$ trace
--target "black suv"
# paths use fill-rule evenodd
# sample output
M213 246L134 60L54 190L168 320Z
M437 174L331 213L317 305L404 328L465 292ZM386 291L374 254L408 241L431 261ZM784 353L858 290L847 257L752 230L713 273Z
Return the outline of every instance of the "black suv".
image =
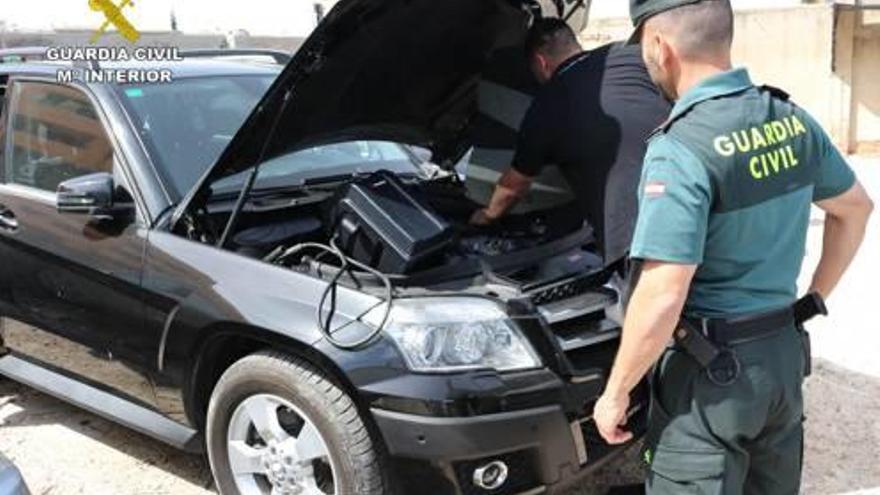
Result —
M490 129L480 88L527 71L519 48L537 5L520 0L342 0L286 66L196 58L162 65L173 70L173 83L156 85L57 83L58 64L34 62L0 64L0 255L1 373L179 447L207 453L221 494L532 494L557 489L621 451L601 441L590 418L619 342L620 325L611 317L619 295L607 285L611 274L594 253L590 231L567 205L515 216L491 229L472 229L466 221L478 205L467 190L462 161L479 140L482 147L510 148L514 135ZM629 424L638 436L645 427L644 389L638 390ZM121 61L101 68L145 68Z

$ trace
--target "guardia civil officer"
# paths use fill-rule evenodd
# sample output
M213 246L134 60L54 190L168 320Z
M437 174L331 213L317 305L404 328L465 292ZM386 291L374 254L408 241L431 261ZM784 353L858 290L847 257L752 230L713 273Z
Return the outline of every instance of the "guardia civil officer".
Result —
M594 418L603 437L612 444L629 440L626 424L630 392L654 364L652 402L644 458L649 465L648 493L797 494L799 490L803 435L802 381L808 366L808 347L800 323L823 310L822 298L831 294L860 246L873 204L845 161L813 118L777 89L754 86L747 71L730 67L733 15L728 0L631 0L631 14L651 78L675 104L670 117L650 139L639 194L639 212L630 255L643 265L628 309L620 348L604 394L595 407ZM804 254L811 202L826 212L823 249L811 286L814 296L796 302L796 280Z

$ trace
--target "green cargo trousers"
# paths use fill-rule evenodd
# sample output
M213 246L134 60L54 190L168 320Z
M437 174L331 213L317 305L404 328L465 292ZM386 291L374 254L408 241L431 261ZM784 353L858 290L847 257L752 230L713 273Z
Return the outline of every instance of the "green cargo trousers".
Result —
M803 447L803 408L802 387L805 365L803 334L790 327L776 333L771 337L737 345L734 349L741 363L741 375L732 385L722 386L712 383L696 361L682 350L668 349L660 360L654 374L649 430L646 438L643 458L650 466L646 488L649 494L762 495L797 495L800 487Z

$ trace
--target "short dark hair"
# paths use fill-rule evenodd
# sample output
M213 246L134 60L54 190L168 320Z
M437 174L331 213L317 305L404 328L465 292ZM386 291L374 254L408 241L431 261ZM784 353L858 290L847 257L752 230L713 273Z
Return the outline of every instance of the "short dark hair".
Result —
M535 20L528 32L525 43L526 55L531 56L538 52L542 52L552 56L560 56L565 54L575 48L580 50L580 45L574 32L571 28L564 20L556 18L540 18Z
M698 59L705 55L709 55L730 50L734 34L734 15L729 0L702 0L699 2L679 7L657 15L662 30L672 37L673 41L684 57L694 59Z

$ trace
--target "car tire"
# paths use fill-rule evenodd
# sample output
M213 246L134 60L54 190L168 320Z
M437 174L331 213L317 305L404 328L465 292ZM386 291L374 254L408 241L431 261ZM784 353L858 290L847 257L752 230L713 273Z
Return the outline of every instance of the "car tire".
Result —
M273 487L290 489L285 483L297 483L297 487L319 487L317 493L344 495L379 495L385 493L384 460L350 396L324 372L302 359L275 352L261 352L242 358L227 369L216 384L209 403L206 426L207 448L211 468L218 491L223 495L247 495L271 492ZM327 457L317 457L322 450L320 444L326 448Z

